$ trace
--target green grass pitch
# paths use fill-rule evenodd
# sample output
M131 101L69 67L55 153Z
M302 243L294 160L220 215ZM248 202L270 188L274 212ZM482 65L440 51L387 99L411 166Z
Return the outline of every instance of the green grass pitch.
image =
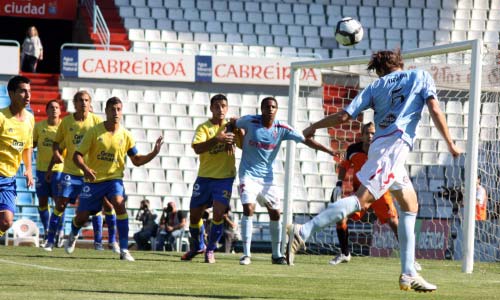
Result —
M271 265L270 254L255 254L251 266L239 266L239 255L216 254L217 263L213 265L203 264L203 256L197 257L191 262L180 262L180 253L170 252L132 252L136 262L120 261L117 255L108 250L101 252L88 249L77 249L73 255L67 255L62 248L49 253L34 247L6 247L0 246L0 299L72 299L261 299L265 300L280 299L451 299L500 299L500 263L476 263L472 274L461 273L460 262L427 260L421 260L423 277L438 286L437 292L424 294L400 291L398 286L399 260L394 258L353 257L350 263L333 266L328 265L329 256L297 255L295 267Z

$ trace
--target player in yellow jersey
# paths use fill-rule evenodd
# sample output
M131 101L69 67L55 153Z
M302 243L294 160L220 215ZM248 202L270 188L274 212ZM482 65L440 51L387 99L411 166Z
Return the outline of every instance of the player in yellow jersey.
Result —
M26 110L30 102L31 93L30 80L22 76L15 76L9 80L7 87L8 92L11 102L9 106L0 110L0 236L1 238L12 225L15 213L16 183L15 176L23 159L25 167L24 177L26 175L28 187L33 186L33 179L31 162L34 119L33 115Z
M190 250L182 256L180 260L189 261L198 254L205 252L205 263L215 263L214 252L221 237L224 229L224 214L229 205L233 183L236 173L234 151L232 151L236 136L227 126L225 117L228 110L228 99L223 95L219 94L212 97L210 108L212 114L211 118L197 127L192 144L194 151L200 155L200 166L194 187L190 204L190 224L189 228L191 235L190 244ZM204 234L204 227L202 216L206 208L213 207L213 218L207 244L205 247Z
M66 207L70 203L74 204L80 193L83 185L83 172L72 162L72 157L76 148L80 142L84 134L92 127L102 122L101 118L89 111L91 102L91 97L89 93L85 91L79 91L74 96L73 100L76 112L65 117L60 124L53 142L53 155L46 174L46 180L51 183L52 177L52 166L56 163L64 162L64 166L60 181L58 183L58 192L56 197L54 210L50 218L47 242L44 248L47 251L51 251L55 243L55 234L60 223L63 222L62 217ZM96 236L96 249L101 250L102 244L99 248L99 232L103 232L98 228ZM66 147L67 154L64 158L61 152L62 144ZM102 221L98 223L102 225Z
M119 235L120 255L121 260L135 261L128 250L128 216L124 199L125 193L122 179L125 166L125 159L127 154L135 166L141 166L152 160L159 152L163 143L163 136L157 139L153 150L148 155L139 155L135 146L135 142L129 131L119 125L122 118L122 101L117 97L113 97L107 100L105 109L106 121L90 129L85 135L81 143L74 152L73 161L77 167L84 172L85 181L80 198L80 203L72 223L72 229L65 247L66 252L70 254L74 251L80 228L84 225L90 215L102 210L103 198L109 199L117 213L117 227Z
M59 103L55 100L51 100L46 105L46 109L47 119L36 123L34 128L33 139L33 147L38 149L36 163L36 176L35 180L36 192L38 199L38 209L40 218L44 231L44 241L48 234L48 229L50 214L48 200L50 196L53 200L57 192L57 182L60 180L63 164L55 164L52 168L52 182L45 182L45 175L52 157L52 145L59 125L61 121L60 117L61 112ZM62 225L57 229L61 232Z

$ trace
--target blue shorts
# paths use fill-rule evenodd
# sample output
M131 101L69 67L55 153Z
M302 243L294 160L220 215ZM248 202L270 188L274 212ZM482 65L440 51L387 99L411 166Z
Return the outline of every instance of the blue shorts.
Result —
M10 210L14 215L16 207L15 202L17 194L16 189L16 182L15 177L6 177L0 176L0 211Z
M58 189L58 185L60 181L62 176L62 172L53 172L52 178L50 183L46 182L45 180L45 176L47 172L43 171L38 171L37 169L36 173L36 177L35 179L36 185L36 195L39 197L53 197L57 195Z
M234 177L232 178L218 179L198 177L197 178L194 185L191 199L190 204L190 208L197 208L205 205L208 207L212 207L214 201L224 204L225 206L229 206L229 202L231 198L232 190L232 186L234 181Z
M68 198L70 199L69 203L74 204L76 200L81 193L84 182L83 176L79 176L71 175L66 173L62 173L61 176L58 187L57 197Z
M92 214L102 211L103 198L111 199L115 196L120 196L124 197L125 193L122 179L114 179L112 180L96 183L85 183L81 192L80 197L79 205L77 211L88 211Z

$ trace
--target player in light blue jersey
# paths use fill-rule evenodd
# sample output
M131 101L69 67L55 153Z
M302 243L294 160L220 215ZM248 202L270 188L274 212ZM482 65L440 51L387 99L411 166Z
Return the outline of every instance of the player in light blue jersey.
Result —
M243 129L245 133L242 148L242 155L239 170L239 190L244 212L241 223L243 244L243 255L240 260L240 265L247 265L251 263L251 245L253 221L253 216L256 200L262 206L267 208L270 219L270 228L272 247L272 264L286 264L286 261L280 250L281 241L280 202L279 191L274 182L273 164L283 140L290 140L303 143L310 147L334 155L332 150L316 142L312 137L306 138L287 124L275 119L278 108L278 104L275 98L267 97L262 100L261 105L262 115L249 115L233 121L237 127Z
M339 221L353 213L367 208L389 189L399 202L401 209L398 232L401 256L401 266L402 270L399 282L401 290L414 290L418 292L431 292L436 290L436 286L425 281L414 269L415 251L415 238L414 229L418 207L417 196L404 165L415 138L415 130L420 118L423 107L427 105L434 124L445 140L451 154L456 158L461 152L451 139L444 115L440 109L434 82L430 74L422 70L403 71L404 64L399 50L394 51L380 51L373 54L367 68L370 72L374 69L380 78L369 85L344 110L320 120L304 130L304 137L312 136L316 129L336 126L357 117L360 112L368 108L374 109L375 117L376 133L369 150L367 161L356 175L362 184L354 195L339 200L304 225L291 224L288 228L289 242L287 246L287 259L289 264L293 264L295 253L305 246L305 242L313 233Z

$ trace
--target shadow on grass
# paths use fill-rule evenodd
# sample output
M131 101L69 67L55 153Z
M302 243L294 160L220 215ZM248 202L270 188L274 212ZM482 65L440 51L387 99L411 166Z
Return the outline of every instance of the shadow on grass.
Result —
M169 293L149 292L140 292L120 291L98 290L91 290L69 289L62 289L63 291L76 292L90 293L109 294L132 295L158 296L168 296L182 298L186 297L193 298L193 297L198 298L204 298L225 299L247 299L249 296L242 296L214 295L192 294ZM251 299L276 299L276 297L258 297L252 296Z

